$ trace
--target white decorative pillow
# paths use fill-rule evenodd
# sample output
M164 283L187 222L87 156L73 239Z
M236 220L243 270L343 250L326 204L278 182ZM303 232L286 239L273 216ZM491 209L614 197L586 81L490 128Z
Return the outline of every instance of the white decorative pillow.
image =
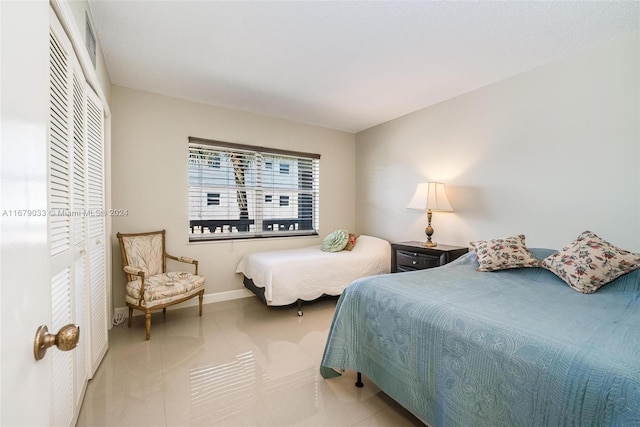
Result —
M331 233L324 238L321 246L321 250L325 252L338 252L343 250L347 244L349 240L349 234L347 230L341 229L342 230L337 230Z
M481 241L473 241L469 243L475 251L477 259L479 264L478 271L493 271L507 269L530 267L539 267L540 261L533 257L525 245L525 235L519 235L510 237Z
M640 255L619 248L604 240L590 231L584 231L570 244L558 252L542 260L541 266L555 274L563 280L572 288L582 293L593 293L601 287L619 277L640 267Z

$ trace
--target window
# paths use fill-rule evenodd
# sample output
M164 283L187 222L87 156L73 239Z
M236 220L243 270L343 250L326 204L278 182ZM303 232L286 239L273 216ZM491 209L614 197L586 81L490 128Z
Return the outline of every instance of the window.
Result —
M221 166L221 161L219 156L214 156L211 160L211 167L219 169Z
M320 155L208 140L189 136L188 175L189 201L189 241L196 241L301 235L317 235L319 230L319 169ZM279 203L272 203L276 198Z

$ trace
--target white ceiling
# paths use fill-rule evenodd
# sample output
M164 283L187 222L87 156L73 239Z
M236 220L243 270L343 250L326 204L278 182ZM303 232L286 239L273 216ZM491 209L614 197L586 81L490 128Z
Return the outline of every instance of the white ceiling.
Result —
M464 2L410 1L406 2L334 1L261 2L173 1L122 1L88 0L112 84L210 104L353 132L359 131L547 63L572 53L637 30L640 26L640 2L555 2Z

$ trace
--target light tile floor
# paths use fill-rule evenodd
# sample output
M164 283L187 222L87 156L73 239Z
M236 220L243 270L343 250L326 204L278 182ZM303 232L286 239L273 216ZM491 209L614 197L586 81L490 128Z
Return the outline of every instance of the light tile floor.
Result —
M131 330L123 323L110 331L110 348L94 377L89 383L77 426L185 426L189 425L236 426L422 426L420 422L366 379L364 388L355 388L355 374L347 371L342 377L325 380L319 375L319 366L337 299L327 299L304 305L304 316L298 317L294 308L271 308L253 297L205 305L202 318L198 316L196 307L168 311L166 316L160 312L152 316L151 341L144 341L144 317L135 315Z

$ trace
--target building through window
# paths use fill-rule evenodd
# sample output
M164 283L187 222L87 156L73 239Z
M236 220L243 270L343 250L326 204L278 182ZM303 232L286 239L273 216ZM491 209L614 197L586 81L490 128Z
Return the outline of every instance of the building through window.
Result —
M316 235L319 230L319 171L320 155L201 139L190 136L188 164L189 212L189 240L194 241L294 235Z
M220 193L207 193L207 206L219 206L220 204Z

